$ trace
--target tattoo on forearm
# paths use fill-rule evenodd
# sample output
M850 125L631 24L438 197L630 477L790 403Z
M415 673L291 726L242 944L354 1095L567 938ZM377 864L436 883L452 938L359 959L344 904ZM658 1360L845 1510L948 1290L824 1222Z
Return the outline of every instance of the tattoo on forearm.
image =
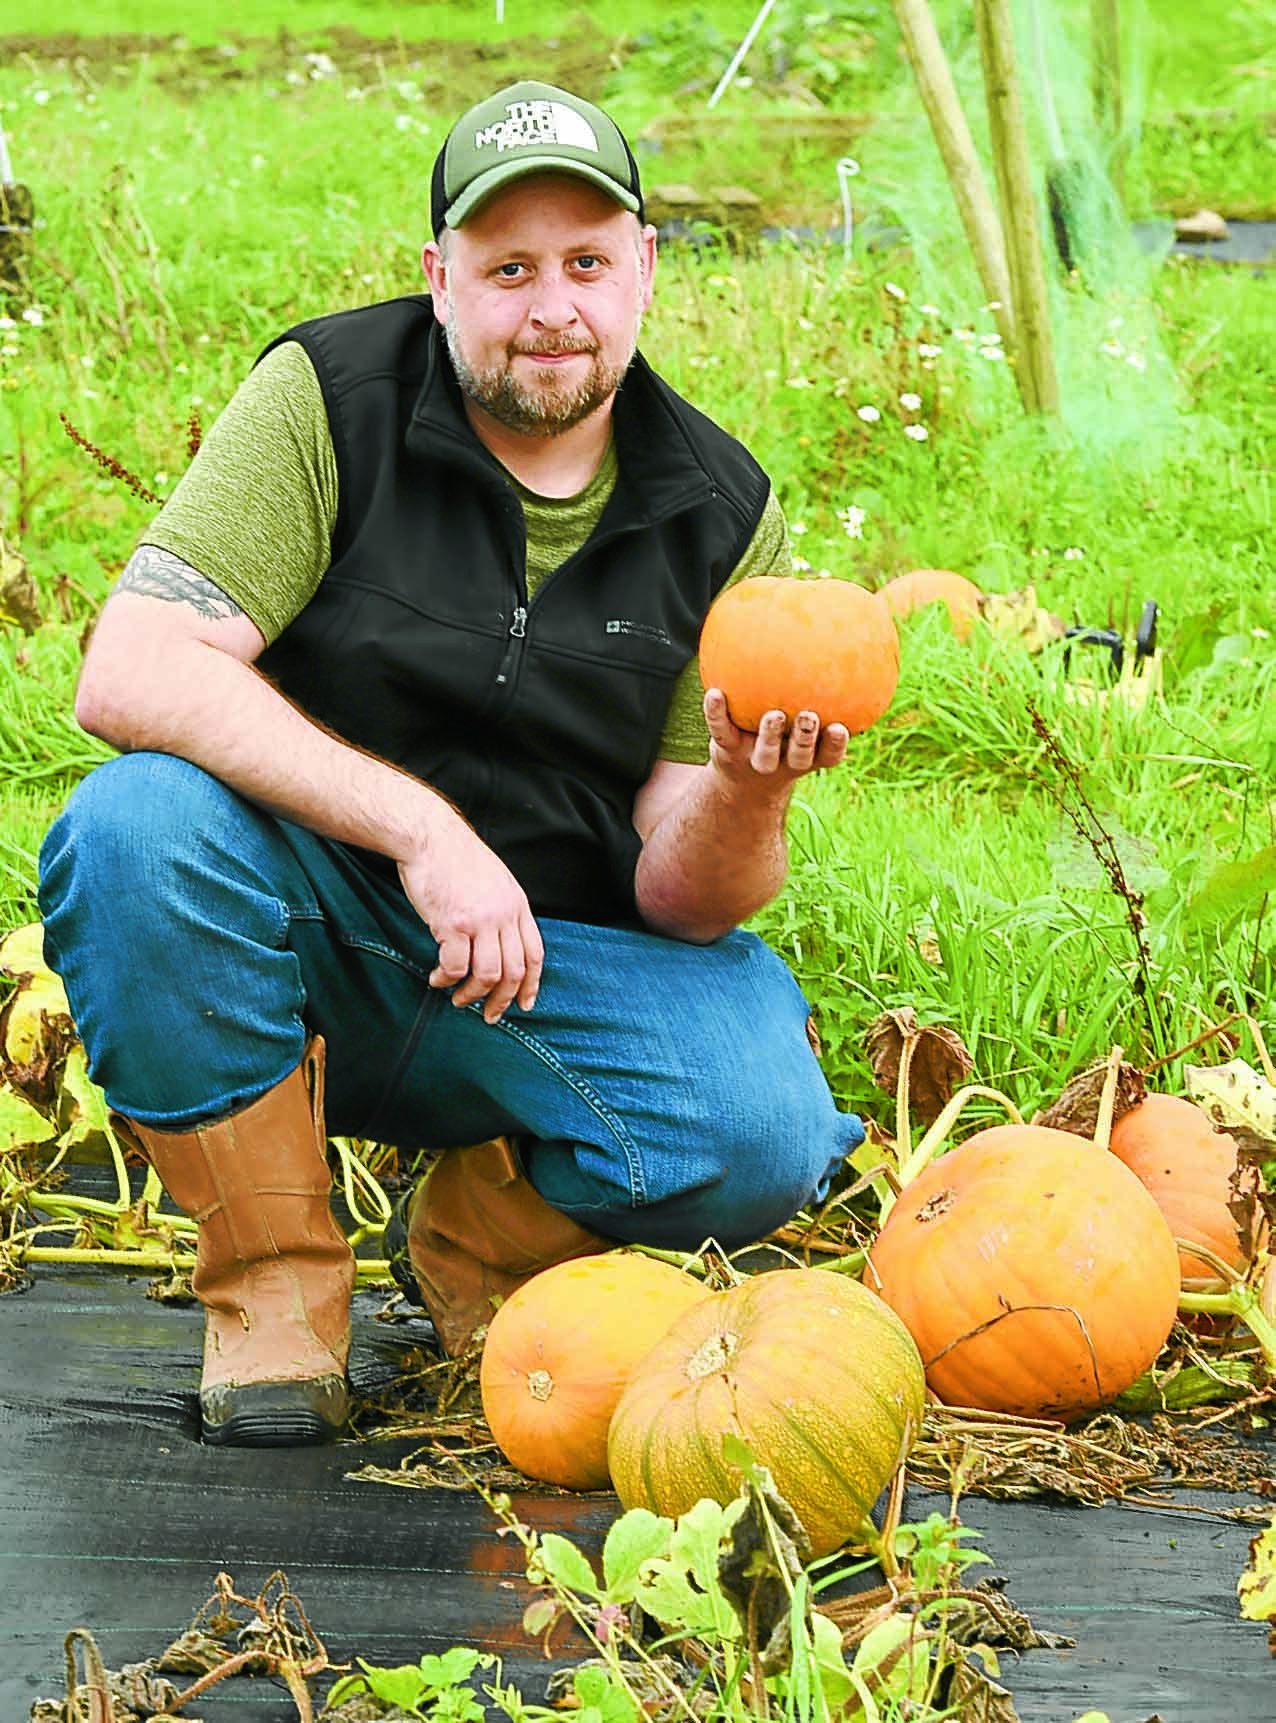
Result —
M204 617L218 619L243 615L243 610L226 593L188 564L173 554L152 545L142 545L131 557L118 581L117 590L134 592L168 601L188 604Z

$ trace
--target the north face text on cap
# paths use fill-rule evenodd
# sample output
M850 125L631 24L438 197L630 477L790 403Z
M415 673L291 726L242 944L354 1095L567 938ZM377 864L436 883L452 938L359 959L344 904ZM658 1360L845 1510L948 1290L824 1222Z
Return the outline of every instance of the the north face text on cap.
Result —
M556 101L537 99L517 101L506 105L507 118L478 130L475 135L475 148L495 145L499 153L514 147L544 144L569 145L599 153L597 137L590 123L575 109Z

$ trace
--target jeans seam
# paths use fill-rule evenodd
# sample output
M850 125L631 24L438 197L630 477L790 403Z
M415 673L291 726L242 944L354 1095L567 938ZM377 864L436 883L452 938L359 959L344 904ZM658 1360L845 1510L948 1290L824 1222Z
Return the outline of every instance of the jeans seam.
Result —
M569 1070L550 1049L517 1026L502 1019L495 1027L500 1031L515 1038L581 1098L589 1108L612 1133L625 1155L634 1207L643 1207L646 1202L646 1189L639 1157L632 1138L620 1119L591 1087ZM466 1008L481 1013L482 1005L476 1002Z

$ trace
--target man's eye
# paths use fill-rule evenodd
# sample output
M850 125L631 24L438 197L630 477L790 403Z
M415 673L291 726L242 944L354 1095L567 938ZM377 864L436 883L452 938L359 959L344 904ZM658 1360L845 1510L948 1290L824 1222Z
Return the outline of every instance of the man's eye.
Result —
M523 266L518 263L510 262L499 265L496 273L503 279L515 279L522 270Z
M595 270L601 265L601 259L593 254L583 254L576 259L576 267L587 272Z

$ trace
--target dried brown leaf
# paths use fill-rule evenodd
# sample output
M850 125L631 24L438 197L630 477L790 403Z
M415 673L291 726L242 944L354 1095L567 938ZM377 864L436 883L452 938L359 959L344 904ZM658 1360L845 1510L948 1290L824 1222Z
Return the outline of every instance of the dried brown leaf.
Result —
M1097 1127L1100 1099L1109 1071L1109 1061L1105 1059L1091 1065L1070 1079L1057 1100L1034 1119L1036 1125L1066 1131L1093 1141ZM1112 1119L1114 1124L1146 1097L1146 1086L1142 1070L1125 1062L1119 1066Z
M882 1013L865 1033L870 1065L876 1081L889 1095L897 1092L902 1064L908 1059L908 1097L910 1110L928 1122L937 1117L957 1088L973 1073L974 1062L962 1039L952 1030L939 1025L920 1025L911 1006Z
M995 1682L963 1654L953 1664L947 1692L947 1704L967 1723L1020 1723L1011 1693Z

